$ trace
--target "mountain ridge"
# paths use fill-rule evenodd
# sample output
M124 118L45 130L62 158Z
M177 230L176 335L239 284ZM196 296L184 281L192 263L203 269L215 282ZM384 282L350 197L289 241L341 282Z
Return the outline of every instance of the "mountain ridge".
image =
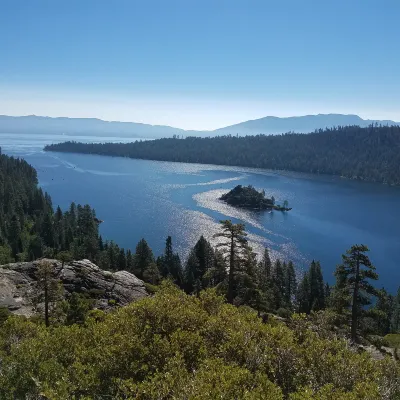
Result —
M0 133L52 134L66 134L94 136L116 136L136 138L158 138L176 136L214 136L231 134L235 135L280 134L289 132L302 133L307 133L322 129L338 126L357 125L365 127L373 123L385 125L400 125L400 122L389 120L378 120L364 119L354 114L322 114L286 117L268 116L256 119L244 121L239 123L209 131L193 130L187 130L165 125L155 125L137 122L107 121L97 118L84 118L54 117L30 115L24 116L14 116L0 115Z

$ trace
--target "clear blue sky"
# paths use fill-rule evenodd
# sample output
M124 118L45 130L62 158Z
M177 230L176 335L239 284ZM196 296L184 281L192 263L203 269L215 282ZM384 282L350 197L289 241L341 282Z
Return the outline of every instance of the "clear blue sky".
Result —
M0 114L96 117L106 119L165 124L194 129L212 129L244 120L270 115L283 116L331 112L356 113L363 117L400 120L400 0L259 0L157 0L63 0L0 0Z

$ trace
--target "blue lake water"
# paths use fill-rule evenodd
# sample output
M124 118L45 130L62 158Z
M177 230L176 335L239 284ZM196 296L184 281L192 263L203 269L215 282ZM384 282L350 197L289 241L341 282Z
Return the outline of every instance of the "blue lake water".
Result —
M371 248L370 256L380 276L380 285L394 292L400 284L400 188L345 180L333 177L274 172L235 167L149 161L76 154L46 153L42 151L44 144L67 140L96 141L128 141L128 139L112 138L16 135L0 134L0 145L6 154L23 157L38 170L40 184L52 197L54 204L66 209L72 201L91 204L104 222L101 226L101 233L105 239L112 239L125 248L133 249L142 236L148 241L157 255L162 252L166 236L171 235L176 249L184 259L189 249L202 234L209 239L219 230L219 220L227 218L245 223L253 246L258 252L266 245L272 250L273 257L292 259L300 269L313 259L321 260L325 279L332 283L335 266L341 261L341 254L354 243L363 243ZM278 202L288 201L293 210L287 213L275 212L253 212L232 208L218 200L220 195L238 184L252 185L275 197Z

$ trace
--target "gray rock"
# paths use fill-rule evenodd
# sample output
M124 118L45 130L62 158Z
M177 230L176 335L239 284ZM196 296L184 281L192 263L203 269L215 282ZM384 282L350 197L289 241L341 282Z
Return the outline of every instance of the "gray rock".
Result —
M54 277L63 285L65 298L73 292L85 293L95 301L95 308L108 309L117 306L123 306L148 295L143 281L127 271L119 271L114 273L103 270L88 260L75 261L62 265L58 260L46 260L54 264ZM40 293L37 284L36 273L39 260L37 261L16 263L0 266L0 307L7 307L12 313L21 315L30 316L34 314L38 306L35 302Z

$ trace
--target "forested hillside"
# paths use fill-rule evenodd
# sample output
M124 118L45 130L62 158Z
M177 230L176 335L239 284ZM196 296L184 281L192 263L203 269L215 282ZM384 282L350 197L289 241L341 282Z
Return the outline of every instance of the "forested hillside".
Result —
M31 261L43 256L52 257L58 257L66 260L87 258L100 263L102 260L104 268L109 268L116 263L121 252L118 246L113 243L103 245L102 240L98 232L99 221L96 217L95 211L88 205L83 206L72 203L68 210L63 211L58 207L54 210L51 198L37 184L37 175L35 169L23 160L18 159L4 155L0 155L0 264L16 261ZM106 247L109 253L104 253Z
M308 134L288 134L273 136L262 135L241 137L228 136L209 138L163 139L125 144L88 144L69 142L47 146L44 150L51 151L85 153L156 160L240 166L336 175L350 178L396 185L400 185L400 126L373 126L369 127L350 126L324 130Z

